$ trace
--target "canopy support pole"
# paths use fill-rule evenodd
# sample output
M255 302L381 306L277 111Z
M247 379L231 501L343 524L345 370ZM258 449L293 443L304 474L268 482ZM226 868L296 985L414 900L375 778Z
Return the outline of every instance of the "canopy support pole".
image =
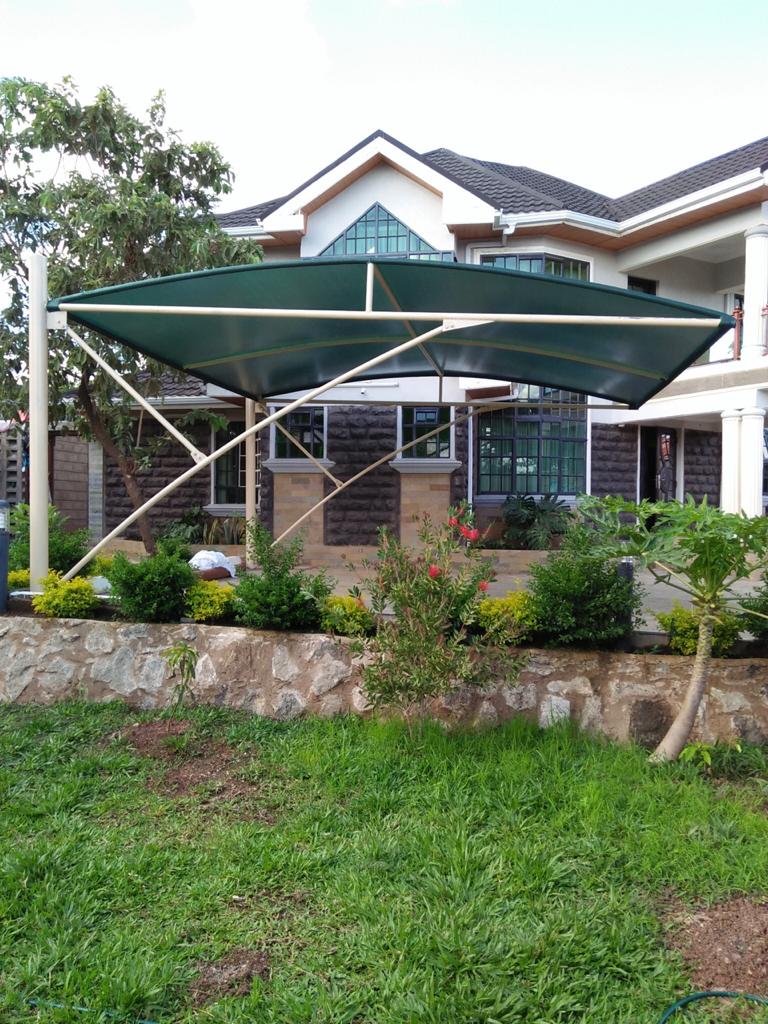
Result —
M458 424L469 420L485 411L501 408L509 408L509 403L482 406L478 408L472 408L470 412L456 417L452 417L449 421L388 453L341 484L337 490L330 492L317 502L286 529L273 542L273 547L280 542L307 519L317 510L322 507L339 493L372 471L403 452L442 432Z
M47 258L34 252L29 259L29 344L28 355L29 377L29 498L30 508L30 590L37 593L42 590L41 580L49 573L49 540L48 517L49 495L48 468L49 430L48 411L49 407L47 301Z
M250 437L261 431L319 396L378 365L403 353L450 328L442 324L383 353L343 373L330 381L311 390L248 428L196 463L146 501L103 538L74 566L65 574L64 579L72 579L101 550L141 516L155 506L189 479Z
M66 330L71 339L111 378L135 401L161 424L165 430L187 449L195 462L199 462L205 458L204 453L200 451L170 422L108 363L72 329L67 325Z
M257 511L256 502L256 434L251 432L245 439L245 512L246 524L245 547L245 563L247 569L254 569L256 564L253 551L248 532L249 525L255 520ZM247 431L255 426L257 405L253 399L247 398L245 402L245 427Z

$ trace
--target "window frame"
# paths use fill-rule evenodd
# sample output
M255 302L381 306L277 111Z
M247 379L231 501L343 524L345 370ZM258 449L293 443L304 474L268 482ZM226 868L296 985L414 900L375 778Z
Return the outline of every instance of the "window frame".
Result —
M552 411L544 413L545 395L540 393L538 409L520 408L511 402L507 408L479 414L474 432L477 440L474 492L481 501L515 494L528 493L538 497L549 493L568 499L588 491L590 484L590 424L588 396L562 389L546 389L562 392L565 403L571 403L576 396L584 401L583 415L555 415ZM482 468L483 459L482 448L484 440L482 430L484 416L511 417L508 433L494 435L493 441L509 443L510 455L484 456L492 461L502 461L507 457L511 468L510 487L499 489L484 488ZM582 473L575 480L583 486L564 488L563 455L547 456L542 452L542 442L577 443L583 446ZM525 446L526 442L536 442L536 489L531 489L525 476L521 480L517 469L518 459L535 457L525 452L519 453L519 445ZM557 459L558 490L541 489L542 476L547 476L542 467L542 459ZM583 423L583 434L569 436L560 431L553 435L544 432L545 423L565 424L569 422ZM519 423L536 424L535 433L521 434L517 429ZM497 474L488 472L489 482ZM575 460L576 456L570 455L570 461Z
M378 201L375 201L318 252L318 257L341 259L370 256L379 258L406 259L416 261L439 262L456 262L455 251L439 250L433 246L417 232ZM340 242L345 242L347 233L354 229L369 216L374 209L376 212L375 225L372 236L376 246L374 252L362 251L335 253L331 250ZM406 242L410 244L410 235L414 236L420 244L419 248L412 249L407 245L404 250L392 252L378 250L378 243L380 235L378 228L381 213L394 221L404 229L406 234Z
M424 455L411 455L410 452L417 450L418 445L414 445L411 449L399 453L397 458L406 460L410 463L421 461L446 464L455 458L455 426L453 422L455 410L453 406L443 406L427 403L417 405L398 406L397 443L398 448L416 439L415 434L406 435L405 414L406 410L420 411L437 410L439 416L440 410L446 410L448 422L447 429L439 435L434 435L436 440L447 434L448 440L448 449L446 454ZM429 429L433 429L440 425L439 420ZM414 430L417 424L412 424Z
M473 264L483 266L482 256L509 256L537 258L550 258L577 261L588 265L589 269L588 283L593 283L595 279L595 264L594 257L588 254L566 250L556 245L551 246L542 242L540 246L536 244L519 244L512 246L503 246L482 244L478 245L468 245L467 249L468 261ZM578 280L573 278L562 278L562 280Z
M310 406L295 411L319 410L323 412L323 457L319 458L314 462L300 453L295 456L282 457L276 454L278 430L275 423L271 424L269 430L269 457L262 462L262 467L267 469L274 473L288 473L292 472L309 473L322 472L320 465L328 470L336 464L327 457L328 447L328 424L330 416L330 406ZM269 413L272 414L282 408L285 403L269 405Z
M220 458L211 463L209 480L210 490L210 502L203 508L210 516L219 517L231 515L245 515L245 501L231 503L217 501L217 474L223 463ZM257 483L256 510L260 508L261 501L260 466L264 464L261 455L260 434L256 434ZM238 476L245 476L245 443L243 439L235 450L240 461L238 468ZM209 437L210 443L210 451L214 452L219 447L216 442L217 430L211 424ZM236 424L242 426L242 433L245 429L245 422L234 418L228 418L228 425Z

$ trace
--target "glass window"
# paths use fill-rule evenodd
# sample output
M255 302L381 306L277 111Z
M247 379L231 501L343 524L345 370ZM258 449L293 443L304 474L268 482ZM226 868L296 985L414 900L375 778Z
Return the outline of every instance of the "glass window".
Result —
M290 413L279 421L288 431L315 459L321 459L325 457L324 429L324 408L306 408ZM275 427L275 457L279 459L286 458L306 458L303 452L286 437L284 433Z
M402 407L402 443L407 444L436 429L439 425L450 423L450 407ZM450 428L446 426L445 430L417 444L401 453L403 458L450 458Z
M586 488L586 457L587 417L585 396L573 392L525 384L519 389L518 402L535 404L522 407L514 406L481 414L478 419L478 494L505 494L522 493L572 495L583 493Z
M319 255L328 256L381 255L421 260L453 262L455 254L436 250L405 225L394 217L377 202L356 222L349 227Z
M574 259L553 256L545 254L516 254L486 254L481 256L481 264L506 269L532 273L544 273L555 276L583 281L590 281L590 268L588 262Z
M214 504L245 504L245 444L241 443L214 462ZM245 427L244 422L229 422L225 429L217 431L215 435L215 447L218 448L244 431Z
M628 276L627 289L636 291L651 295L657 295L657 281L633 276Z

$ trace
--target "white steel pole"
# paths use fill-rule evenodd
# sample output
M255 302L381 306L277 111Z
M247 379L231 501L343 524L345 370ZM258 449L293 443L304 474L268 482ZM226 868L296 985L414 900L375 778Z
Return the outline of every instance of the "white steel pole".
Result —
M239 435L231 439L202 460L192 466L146 501L103 538L71 569L65 574L64 579L71 579L102 549L129 526L194 475L240 444L249 436L263 430L296 409L301 407L333 388L402 353L443 332L446 328L442 325L390 349L347 371L328 382L317 387L279 409Z
M29 259L29 340L28 361L29 383L29 488L30 510L30 588L34 593L42 590L41 580L47 575L49 566L48 508L49 504L48 465L49 452L48 423L49 388L48 382L47 295L47 259L39 254L32 254Z
M256 519L256 433L249 433L245 440L245 501L246 535L245 560L247 569L255 568L254 554L248 538L248 529ZM256 422L256 402L248 397L245 401L245 427L247 432L254 427Z

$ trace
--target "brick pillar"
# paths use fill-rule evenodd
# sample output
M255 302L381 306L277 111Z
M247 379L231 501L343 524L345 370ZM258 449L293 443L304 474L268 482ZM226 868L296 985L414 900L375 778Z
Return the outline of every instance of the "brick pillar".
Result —
M435 524L445 521L451 502L451 472L442 473L404 473L401 478L400 537L403 543L412 545L417 543L419 526L425 512Z
M273 474L273 535L277 537L313 505L323 497L324 489L324 475L318 471L297 470L283 471L276 459L270 462L269 467ZM298 528L303 533L305 545L310 546L323 545L323 510L321 507ZM288 539L296 534L291 534Z

